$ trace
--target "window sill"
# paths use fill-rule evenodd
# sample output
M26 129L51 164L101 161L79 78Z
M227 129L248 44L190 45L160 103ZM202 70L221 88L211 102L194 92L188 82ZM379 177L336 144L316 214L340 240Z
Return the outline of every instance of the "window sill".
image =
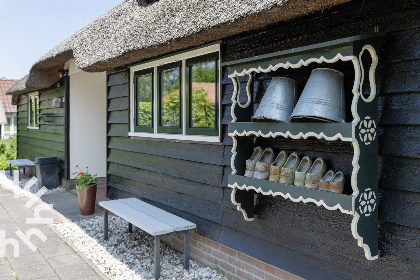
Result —
M39 130L39 127L28 127L30 126L26 127L30 130Z
M129 132L127 135L133 139L141 139L150 140L154 139L159 140L173 140L177 142L181 142L179 141L186 142L199 142L209 144L219 144L221 145L220 141L219 136L209 136L191 135L171 134L159 133L153 134L155 133L133 132Z

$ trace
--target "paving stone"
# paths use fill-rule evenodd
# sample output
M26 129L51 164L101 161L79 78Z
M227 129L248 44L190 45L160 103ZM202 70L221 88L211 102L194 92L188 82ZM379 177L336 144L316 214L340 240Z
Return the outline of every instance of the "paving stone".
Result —
M0 265L0 276L2 277L9 276L13 276L13 273L8 264L4 264Z
M4 218L6 219L0 219L0 229L5 230L13 231L13 232L20 228L18 226L13 219L9 218ZM7 236L6 237L7 239Z
M0 187L0 229L6 230L6 238L13 238L17 241L19 245L18 249L19 257L14 257L14 248L11 244L6 246L6 258L0 257L0 280L19 279L48 279L52 280L59 279L102 279L78 254L61 239L49 225L45 224L27 224L27 218L35 218L34 213L39 205L51 204L60 210L42 210L39 215L43 218L52 218L54 223L66 221L74 219L88 218L92 216L81 216L77 196L67 193L44 195L29 208L24 205L31 198L22 196L17 197L11 192ZM19 229L25 234L34 227L46 236L47 240L44 243L37 235L33 235L29 238L38 249L34 252L14 233Z
M27 245L20 240L18 240L19 244L18 254L16 257L14 251L14 247L10 245L6 246L6 251L5 255L8 259L18 257L25 256L36 253L30 249Z
M56 233L47 225L43 224L23 224L25 225L21 225L20 228L24 233L28 232L29 230L35 228L41 231L44 235L48 237L49 236L56 237Z
M58 212L57 212L55 216L53 218L53 222L54 224L59 223L61 223L69 221L69 218L68 218L62 214Z
M11 276L3 276L5 277L0 276L0 280L16 280L16 279L14 275L9 275Z
M86 263L78 265L77 266L77 270L72 267L68 266L66 267L62 267L55 269L57 274L63 279L69 280L78 279L84 279L89 276L95 276L97 275L95 271L88 265Z
M33 218L35 217L32 211L28 210L28 211L25 210L18 214L9 213L10 217L18 224L20 225L24 225L27 224L26 218ZM20 211L22 210L18 210L16 211Z
M97 276L90 276L82 279L87 280L100 280L105 279L101 277L96 275Z
M43 276L42 280L60 280L62 279L58 276L54 276L50 277L46 277L44 278Z
M54 269L66 267L77 267L80 265L86 264L84 260L78 255L76 253L72 254L71 254L59 256L45 256L45 257L50 264Z
M58 256L66 255L71 254L75 254L75 252L72 248L65 244L63 245L54 246L42 248L39 249L40 251L45 257Z
M0 204L2 204L2 205L6 203L9 203L12 198L14 197L12 193L9 192L8 194L4 194L0 195Z
M2 187L0 187L0 195L6 195L10 194L10 191L5 189Z
M11 219L10 215L5 211L6 212L1 212L0 210L0 219Z
M47 264L46 260L45 259L42 255L37 252L36 253L24 256L22 256L15 258L10 258L8 259L13 269L35 265L38 265Z
M65 216L64 216L60 213L54 210L44 210L40 212L40 217L44 219L48 219L52 221L50 222L47 223L49 224L54 224L52 223L62 222L66 220Z
M24 205L26 204L22 203L19 199L13 197L13 195L9 196L0 196L0 203L9 214L19 214L20 212L29 211L31 211Z
M26 216L22 217L11 217L16 224L20 227L27 225L27 223L26 219L29 218L33 218L33 216Z
M31 238L31 240L36 247L37 245L37 248L42 248L56 246L65 244L65 242L57 236L52 236L48 237L47 235L47 240L44 242L37 237L36 238L35 236Z
M34 217L34 215L33 211L25 207L19 207L18 211L8 211L10 216L15 219L24 218L29 218Z
M15 269L15 272L19 280L44 279L48 277L57 276L55 272L51 267L49 264L44 264L42 265L38 265L26 267L19 268Z

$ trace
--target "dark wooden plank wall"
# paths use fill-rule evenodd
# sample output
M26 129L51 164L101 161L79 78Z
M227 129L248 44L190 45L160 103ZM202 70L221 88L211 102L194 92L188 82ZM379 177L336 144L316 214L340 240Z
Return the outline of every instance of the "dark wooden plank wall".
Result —
M18 121L17 146L18 158L25 158L33 160L37 157L56 157L60 160L61 172L62 174L64 167L64 105L63 101L60 108L52 108L52 99L56 97L64 98L64 87L63 87L53 89L39 92L40 108L40 126L39 130L31 130L27 128L28 124L28 98L26 94L19 95L18 106ZM43 114L52 114L48 118L44 117Z
M108 196L113 198L136 196L197 223L200 234L307 279L420 279L420 190L419 186L420 148L419 142L420 128L420 9L418 1L355 1L335 8L261 30L239 35L222 42L222 59L227 61L355 35L373 31L375 26L388 34L380 40L378 85L380 109L379 128L380 153L379 162L380 173L379 242L381 253L379 260L369 261L365 259L363 250L352 236L350 226L352 217L336 211L330 211L312 204L294 203L284 199L257 195L256 218L254 222L246 222L230 201L231 190L227 186L227 176L230 172L231 140L227 135L227 125L231 120L230 112L233 87L224 68L222 84L222 133L223 146L148 140L136 140L128 138L128 75L126 71L110 71L108 77L109 94L108 121ZM351 171L352 147L344 143L333 144L326 141L303 140L263 141L258 140L258 144L291 151L296 150L301 154L326 157L332 169L342 169L348 176ZM256 107L269 83L270 75L257 75L252 89ZM350 75L346 65L341 65L346 75Z
M206 225L200 229L202 234L216 236L220 231L223 214L223 208L219 206L223 199L224 189L222 182L223 171L224 145L217 145L197 144L167 141L130 139L127 135L129 128L129 108L128 71L109 73L108 81L108 196L113 197L130 196L135 195L143 198L161 207L178 213L198 223L204 219Z

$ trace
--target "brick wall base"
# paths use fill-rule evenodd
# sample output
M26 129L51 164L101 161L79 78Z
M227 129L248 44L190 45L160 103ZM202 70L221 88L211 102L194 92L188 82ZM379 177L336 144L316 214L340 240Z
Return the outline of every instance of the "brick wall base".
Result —
M247 280L278 280L282 279L287 280L292 280L303 279L295 275L289 273L276 267L226 246L194 233L190 233L190 258L200 263L218 271L230 279ZM183 252L183 236L164 237L165 242L174 247L178 251Z

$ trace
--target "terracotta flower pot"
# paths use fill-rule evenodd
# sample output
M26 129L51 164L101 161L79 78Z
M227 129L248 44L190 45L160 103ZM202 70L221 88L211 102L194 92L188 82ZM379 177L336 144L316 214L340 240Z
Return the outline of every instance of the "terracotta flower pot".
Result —
M81 214L82 215L90 215L94 214L96 197L97 186L96 184L92 184L88 189L82 189L78 186L75 187L78 191L78 197Z

